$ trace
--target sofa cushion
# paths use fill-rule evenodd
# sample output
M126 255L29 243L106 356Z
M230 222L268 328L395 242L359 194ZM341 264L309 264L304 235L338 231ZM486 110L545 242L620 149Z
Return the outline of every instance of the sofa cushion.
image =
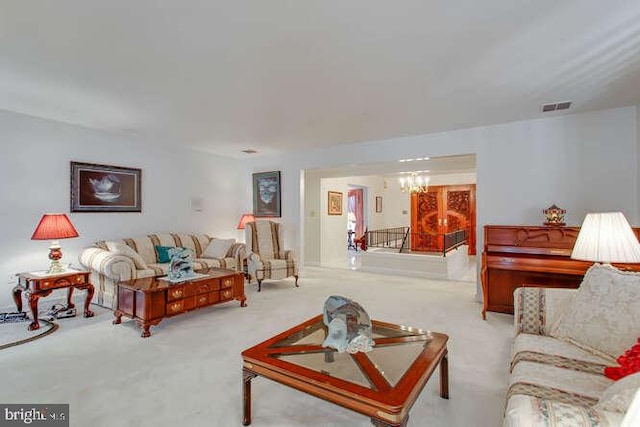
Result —
M167 274L169 269L170 264L168 263L154 263L152 264L147 264L148 268L154 271L156 277L157 276L162 276Z
M595 407L602 410L622 412L623 413L627 411L635 395L640 389L640 373L635 373L619 380L614 383L605 390Z
M530 361L596 374L602 374L603 370L606 366L613 366L616 362L610 358L603 358L567 342L552 337L539 335L521 333L517 335L512 350L511 370L518 363L524 361Z
M522 361L514 366L510 380L507 398L516 394L524 394L557 401L569 404L588 406L595 405L603 393L613 382L602 375L592 374L529 361Z
M202 255L203 258L225 258L229 250L235 241L235 239L224 239L212 238Z
M194 270L198 270L210 268L229 269L236 269L236 259L227 257L228 258L198 258L193 261L193 266Z
M623 272L611 266L594 264L587 272L570 307L551 330L551 335L570 342L602 356L615 358L632 346L640 335L640 273Z
M504 427L593 427L619 426L623 419L623 414L616 412L604 411L594 407L572 405L552 400L526 395L514 395L509 399L505 412Z
M122 241L105 241L105 244L108 250L117 254L124 255L131 259L134 263L137 269L146 269L146 263L142 257L133 249Z

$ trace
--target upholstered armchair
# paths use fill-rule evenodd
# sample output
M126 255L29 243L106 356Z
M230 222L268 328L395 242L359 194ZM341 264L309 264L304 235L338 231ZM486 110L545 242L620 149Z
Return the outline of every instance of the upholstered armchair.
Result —
M252 281L257 280L258 284L258 291L261 291L261 284L264 279L281 279L289 277L295 277L295 286L298 287L298 269L297 262L292 251L284 249L283 228L281 224L268 220L255 220L257 221L247 223L245 227L245 240L247 247L247 263L248 273Z

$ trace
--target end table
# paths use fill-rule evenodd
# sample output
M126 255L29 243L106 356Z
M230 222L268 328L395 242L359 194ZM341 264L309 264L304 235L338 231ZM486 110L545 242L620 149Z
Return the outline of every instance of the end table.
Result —
M62 273L56 274L50 274L45 271L40 271L15 274L19 278L18 283L13 289L13 297L19 312L22 312L22 292L24 291L27 296L32 316L32 321L28 328L30 330L34 330L39 329L38 310L38 301L40 297L47 297L54 289L68 289L67 302L67 309L74 308L75 306L72 301L73 292L75 288L87 291L84 307L84 317L93 317L94 313L89 308L94 292L94 287L89 280L90 271L76 270L70 269Z

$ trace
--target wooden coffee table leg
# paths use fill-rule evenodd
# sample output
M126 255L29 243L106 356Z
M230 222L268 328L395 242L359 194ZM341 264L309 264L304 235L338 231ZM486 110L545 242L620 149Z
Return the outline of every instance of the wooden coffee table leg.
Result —
M446 351L442 358L440 362L440 395L442 398L449 399L449 389L448 366L448 351Z
M243 368L243 379L242 377L243 385L243 419L242 424L246 426L251 425L251 380L258 375Z
M408 422L409 416L408 414L399 424L392 424L388 422L380 420L375 418L371 418L371 422L373 426L378 427L406 427Z

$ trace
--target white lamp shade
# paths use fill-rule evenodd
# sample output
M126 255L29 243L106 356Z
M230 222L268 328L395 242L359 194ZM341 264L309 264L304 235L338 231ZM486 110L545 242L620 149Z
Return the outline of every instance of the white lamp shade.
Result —
M640 263L640 244L623 214L619 212L608 212L604 213L590 213L586 215L570 257L575 259L607 263Z

